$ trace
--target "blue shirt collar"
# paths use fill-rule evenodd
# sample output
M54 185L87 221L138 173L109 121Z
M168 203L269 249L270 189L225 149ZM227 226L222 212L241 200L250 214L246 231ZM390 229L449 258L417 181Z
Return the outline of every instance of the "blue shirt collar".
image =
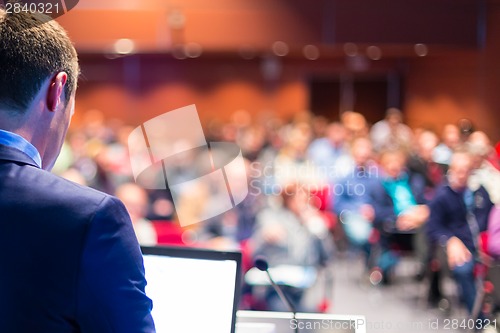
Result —
M3 130L0 129L0 144L16 149L24 153L30 157L37 165L40 169L42 166L42 162L41 157L37 149L29 142L21 136L14 133Z

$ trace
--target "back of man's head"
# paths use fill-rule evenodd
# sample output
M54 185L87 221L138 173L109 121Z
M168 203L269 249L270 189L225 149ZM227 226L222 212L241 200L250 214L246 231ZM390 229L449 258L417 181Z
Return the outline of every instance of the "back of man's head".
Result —
M47 17L36 14L22 12L18 13L8 13L0 7L0 110L19 114L23 114L28 108L44 82L52 76L60 72L66 72L68 77L65 87L65 104L69 100L76 87L79 71L77 53L65 31L59 24L52 20L47 22Z

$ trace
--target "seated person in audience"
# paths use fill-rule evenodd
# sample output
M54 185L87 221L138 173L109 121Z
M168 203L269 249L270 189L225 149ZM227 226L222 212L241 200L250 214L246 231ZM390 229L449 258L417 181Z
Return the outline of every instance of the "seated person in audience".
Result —
M494 206L491 211L488 221L488 246L487 250L489 255L492 256L495 261L500 261L500 206Z
M433 198L436 187L441 184L444 178L444 172L443 167L433 161L433 153L438 143L438 137L432 131L424 130L418 137L416 141L416 150L410 156L407 163L407 166L410 172L420 174L425 180L425 190L424 195L426 200L429 201Z
M467 188L467 182L473 168L473 160L468 151L459 150L452 155L448 175L448 184L442 186L437 192L435 197L430 204L430 216L427 225L427 231L430 241L446 249L448 264L459 286L461 298L470 313L472 311L476 293L476 289L473 271L475 258L478 252L478 240L479 232L484 231L487 225L487 220L492 204L486 191L483 187L479 187L475 192Z
M408 150L411 146L413 134L410 128L403 123L403 115L400 109L394 108L390 108L386 111L386 115L384 119L379 121L373 125L370 131L370 135L375 151L379 152L385 149L392 149L398 147L402 147Z
M244 159L245 167L240 170L237 170L238 174L233 174L233 177L238 176L242 178L241 184L234 184L232 189L239 190L233 187L242 185L245 179L251 190L243 201L230 210L224 213L204 221L199 231L203 231L204 237L207 241L207 246L217 245L216 248L228 250L242 247L245 247L248 240L253 234L255 227L257 213L261 211L265 201L266 197L262 194L263 188L259 185L263 184L258 177L261 173L259 166L253 165L248 160ZM224 245L222 248L218 245Z
M493 305L491 313L497 315L500 313L500 206L494 206L491 211L488 220L487 239L486 250L490 265L487 278L493 283L494 289L492 295L492 301Z
M474 131L469 136L467 142L468 147L473 156L473 169L468 181L468 188L472 191L477 191L481 186L487 191L490 199L494 205L491 210L488 220L488 241L485 248L487 255L487 262L493 259L493 264L489 271L489 277L495 285L496 289L500 289L500 268L497 264L500 259L500 243L499 239L500 235L500 169L499 159L492 145L488 136L482 131ZM494 297L495 307L497 307L493 310L497 312L500 305L500 294L497 290Z
M439 140L436 134L429 130L423 130L416 139L416 145L415 150L410 156L408 160L407 167L411 172L420 174L425 180L425 186L424 197L427 202L433 199L437 188L444 182L444 174L448 167L449 157L446 157L446 163L440 164L434 161L434 152L436 151ZM420 271L417 276L417 280L423 280L426 275L430 277L430 285L428 299L430 305L437 305L442 298L440 286L441 274L441 270L437 267L431 266L433 257L432 251L426 251L430 248L426 246L421 246L420 259L422 266ZM425 232L421 232L419 242L421 244L428 244L428 240L426 236ZM452 134L454 127L456 131L456 138L458 143L459 134L458 129L452 125L446 125L451 127L447 130ZM453 142L453 135L450 135L448 142ZM432 267L432 271L428 271Z
M451 124L445 124L441 137L442 142L436 146L433 152L433 161L443 166L447 169L450 162L453 151L460 143L461 138L461 134L459 129L457 125Z
M393 247L411 248L412 242L418 254L425 251L419 248L426 245L419 242L420 238L412 236L413 240L409 240L408 235L422 234L421 227L427 220L429 213L424 197L425 181L422 176L416 173L410 173L405 170L406 158L405 151L400 149L392 149L381 152L380 157L381 174L380 180L375 183L370 192L371 201L375 211L374 225L380 234L379 244L381 252L378 262L378 266L382 273L383 282L389 282L388 277L398 260L398 256Z
M346 141L351 143L354 139L362 137L367 137L369 133L369 127L365 117L361 113L352 111L344 111L341 116L341 122L344 127L346 131Z
M493 148L487 135L483 132L479 131L474 131L469 137L467 141L467 146L473 158L473 169L468 181L468 186L472 191L476 191L481 185L485 188L489 195L491 200L494 204L500 204L500 171L495 166L498 162Z
M273 162L272 171L272 177L273 177L271 190L273 194L278 194L280 191L274 191L274 188L280 189L285 187L292 182L299 182L305 184L316 184L322 180L315 167L314 162L308 157L307 150L310 144L312 132L311 127L306 123L299 123L291 125L284 138L284 145L277 155ZM270 172L265 170L264 174L267 178Z
M140 245L147 246L153 246L157 244L157 236L155 228L150 221L145 218L148 210L149 199L146 191L135 183L127 183L118 187L115 194L124 204L130 216L136 236Z
M339 169L338 161L347 154L347 145L346 141L347 131L341 123L335 122L328 125L325 137L315 139L310 144L307 150L307 156L314 164L318 168L319 174L324 176L327 181L332 181L342 172Z
M364 138L357 138L352 142L351 149L351 159L350 170L347 176L340 180L338 183L332 184L333 200L333 208L342 223L346 235L351 245L361 248L367 255L368 260L370 247L369 240L372 230L372 223L375 217L375 211L371 204L368 190L372 187L378 176L378 167L372 159L373 155L371 140Z
M306 188L294 184L284 188L281 195L282 204L275 204L261 211L257 216L257 223L255 232L251 239L251 245L253 257L262 256L266 258L271 268L282 266L317 267L323 264L331 254L331 250L328 246L329 234L319 211L309 206L309 194ZM304 309L301 301L304 289L285 286L284 291L290 301L299 309ZM271 288L267 289L266 296L267 307L272 310L288 311Z

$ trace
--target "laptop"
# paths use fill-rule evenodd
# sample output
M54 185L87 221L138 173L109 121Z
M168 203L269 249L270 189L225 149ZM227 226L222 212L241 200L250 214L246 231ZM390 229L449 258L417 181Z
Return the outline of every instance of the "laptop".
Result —
M215 332L220 333L235 333L236 310L239 302L241 274L241 253L235 252L223 252L201 249L178 247L161 247L141 247L143 255L147 281L146 294L153 300L153 309L152 314L155 324L157 333L181 332L186 333Z
M316 313L297 313L294 319L292 312L250 311L238 311L237 316L236 333L293 333L297 327L299 332L318 333L366 333L366 320L364 316L356 315L320 314Z

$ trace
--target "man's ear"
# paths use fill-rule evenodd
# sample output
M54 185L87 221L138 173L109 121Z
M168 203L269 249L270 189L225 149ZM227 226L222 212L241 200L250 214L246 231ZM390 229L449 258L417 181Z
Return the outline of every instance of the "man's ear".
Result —
M60 72L54 76L50 82L48 89L47 96L47 106L49 110L53 112L56 111L61 101L62 95L63 97L64 87L67 81L68 75L64 72Z

